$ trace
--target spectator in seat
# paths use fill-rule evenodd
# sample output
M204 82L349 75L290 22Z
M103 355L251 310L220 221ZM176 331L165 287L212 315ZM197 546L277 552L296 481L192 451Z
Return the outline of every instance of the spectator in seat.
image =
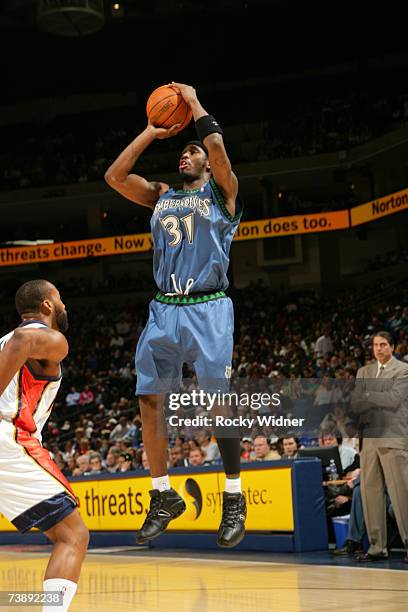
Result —
M79 447L78 451L81 455L85 455L89 453L90 449L89 441L88 438L84 437L83 439L82 437L79 443Z
M141 419L140 415L136 415L133 419L128 431L123 437L123 440L129 441L132 447L137 447L140 445L141 435Z
M67 419L66 419L61 427L61 432L64 437L67 437L67 433L68 435L71 431L71 422Z
M196 439L204 453L205 460L209 462L215 461L220 459L220 454L217 443L211 441L212 437L211 431L204 429L197 432Z
M326 326L323 330L323 334L317 339L315 346L315 353L317 357L325 357L333 353L334 348L332 340L330 336L330 328Z
M184 467L188 465L188 460L185 461L183 458L182 449L180 446L174 446L169 449L170 462L170 466L168 467Z
M313 404L315 408L314 411L320 421L324 419L332 418L334 391L333 382L327 374L324 374L322 378L321 382L316 392Z
M193 448L190 450L189 457L189 465L194 467L197 466L204 465L205 461L205 456L204 451L200 448Z
M115 442L122 439L127 437L131 428L131 425L128 420L126 416L122 415L119 419L119 423L115 426L110 435L110 441Z
M94 402L94 395L92 391L90 389L88 385L86 385L84 389L80 394L79 403L82 406L88 405Z
M116 447L111 447L108 452L107 454L105 464L106 462L106 467L107 471L111 473L115 473L117 472L119 468L119 464L118 459L121 453L121 451Z
M73 476L73 471L75 470L76 466L76 461L74 456L68 456L66 461L65 462L66 466L64 470L63 469L63 473L66 477L70 477Z
M67 407L74 407L80 404L80 393L77 391L75 386L71 386L70 390L65 399L65 403Z
M277 460L281 458L278 452L271 450L268 440L265 435L258 435L254 440L253 444L254 452L254 461L260 461Z
M124 452L119 455L118 460L119 469L118 472L124 472L133 470L133 458L131 454L129 453Z
M340 431L336 429L329 429L321 431L321 436L319 436L322 446L337 446L339 450L340 457L343 473L350 470L354 468L354 464L357 461L356 456L357 454L355 450L349 446L342 445L342 437ZM360 467L357 464L355 467Z
M131 448L132 449L130 440L126 439L121 439L117 441L116 446L118 446L119 449L121 453L126 452L131 452Z
M89 458L89 464L90 468L89 471L85 472L84 475L87 476L95 476L104 472L106 472L105 471L102 466L102 459L100 453L90 453Z
M72 476L81 476L85 475L85 472L88 472L90 468L89 459L89 454L82 454L84 455L79 455L76 460L76 467L73 472Z
M110 347L113 348L122 348L124 345L124 340L122 336L121 336L117 333L115 333L112 338L110 342Z
M358 469L348 473L348 487L353 490L351 504L347 540L342 548L336 548L333 552L334 555L339 556L344 556L363 553L363 539L366 532L362 503L360 487L360 470Z
M252 450L252 438L250 437L243 437L241 443L241 461L246 462L251 460Z
M343 436L343 440L342 445L348 446L352 448L357 452L359 451L359 439L357 423L350 419L346 419L344 423L344 431L345 435Z
M185 466L187 466L189 465L189 461L190 445L188 441L184 441L182 445L182 458Z
M293 459L297 457L297 453L300 447L300 442L298 438L294 436L289 436L287 437L283 437L280 441L279 448L282 449L282 453L281 458L284 459Z
M62 455L64 461L67 462L69 457L74 457L75 451L74 447L73 442L72 440L69 440L65 443L64 447L64 451Z
M364 516L360 484L360 468L346 474L349 487L353 490L348 528L348 532L346 541L343 547L339 549L337 547L332 553L337 556L358 556L364 553L363 540L367 533ZM390 498L386 490L386 502L387 514L391 521L395 523L395 516L392 507Z

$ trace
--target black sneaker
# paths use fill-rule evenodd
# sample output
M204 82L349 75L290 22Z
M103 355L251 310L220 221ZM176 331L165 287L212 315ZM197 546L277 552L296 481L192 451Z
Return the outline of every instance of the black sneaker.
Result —
M218 532L217 543L220 547L230 548L239 544L245 536L245 522L247 511L245 498L242 493L230 493L224 492L223 497L223 511L222 518Z
M334 556L348 556L352 555L361 554L365 552L361 543L350 540L347 540L345 544L342 548L335 548L333 552Z
M180 516L186 510L186 505L184 501L173 488L162 492L158 490L153 490L149 491L151 499L150 508L142 527L138 533L136 539L138 544L144 544L152 540L163 533L167 527L170 521Z

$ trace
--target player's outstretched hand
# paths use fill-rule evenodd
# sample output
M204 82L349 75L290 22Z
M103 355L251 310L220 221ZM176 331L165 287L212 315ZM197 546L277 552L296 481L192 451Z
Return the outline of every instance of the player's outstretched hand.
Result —
M186 103L190 105L190 107L193 102L197 101L197 97L196 90L192 86L175 82L172 82L170 85L177 87L179 89L182 96Z
M167 128L157 127L152 124L149 121L148 126L154 133L154 137L157 139L164 139L169 138L176 135L181 124L180 123L174 124L171 128Z

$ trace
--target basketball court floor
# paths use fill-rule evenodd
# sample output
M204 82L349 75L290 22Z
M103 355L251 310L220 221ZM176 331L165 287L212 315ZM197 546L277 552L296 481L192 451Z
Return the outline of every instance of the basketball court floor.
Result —
M241 553L174 551L136 548L92 549L86 559L77 594L70 608L71 612L167 612L172 609L181 612L363 612L408 612L408 567L401 562L402 553L391 560L374 566L361 566L343 559L335 559L328 553L297 555L262 553ZM8 546L0 548L0 590L41 590L42 576L47 563L48 547ZM16 608L1 607L1 611ZM23 609L37 610L41 608L31 607Z

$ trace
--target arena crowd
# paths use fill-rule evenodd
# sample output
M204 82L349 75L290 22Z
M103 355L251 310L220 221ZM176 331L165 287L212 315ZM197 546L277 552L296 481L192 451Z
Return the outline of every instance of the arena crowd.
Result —
M316 417L309 431L289 431L276 427L255 427L242 431L242 461L253 461L288 455L282 436L291 433L290 438L297 438L296 446L317 444L319 431L328 427L338 430L344 438L352 438L356 435L346 409L357 369L371 360L371 338L374 332L384 329L390 332L394 340L396 357L408 362L408 292L398 287L388 298L367 290L353 294L346 292L326 296L313 292L302 292L287 296L277 296L259 282L246 289L233 291L236 315L235 340L232 373L232 391L280 393L281 401L279 408L263 408L255 414L292 415L294 403L303 405L305 414ZM64 364L63 383L52 415L46 426L43 440L67 475L92 472L92 466L109 471L147 468L147 459L143 451L143 437L137 399L134 394L135 384L134 354L137 341L145 323L146 305L137 302L115 307L104 301L100 305L69 308L70 328L69 333L70 353ZM211 432L182 427L169 428L171 445L169 465L196 465L220 460ZM7 316L0 322L3 332L17 323ZM186 368L184 374L185 386L194 381L194 373ZM244 417L256 413L250 407L237 409ZM200 409L191 409L189 415L200 414ZM357 447L354 439L350 444Z
M225 130L225 138L232 164L303 156L350 149L403 125L408 120L408 93L395 91L381 96L369 90L359 93L341 90L330 95L323 90L316 95L297 100L289 90L285 93L281 88L279 100L272 96L273 106L258 112L263 122L242 122L243 105L239 106L241 114L234 124L234 112L225 98L226 112L222 111L223 97L217 96L217 105ZM126 107L106 113L86 114L56 119L45 125L18 126L0 131L2 146L0 150L0 190L9 190L89 182L101 180L107 168L119 153L145 126L139 121L144 114L143 108ZM167 153L178 150L187 137L188 130L179 137L153 144L137 163L141 173L168 172L170 167ZM244 146L252 142L254 147Z

